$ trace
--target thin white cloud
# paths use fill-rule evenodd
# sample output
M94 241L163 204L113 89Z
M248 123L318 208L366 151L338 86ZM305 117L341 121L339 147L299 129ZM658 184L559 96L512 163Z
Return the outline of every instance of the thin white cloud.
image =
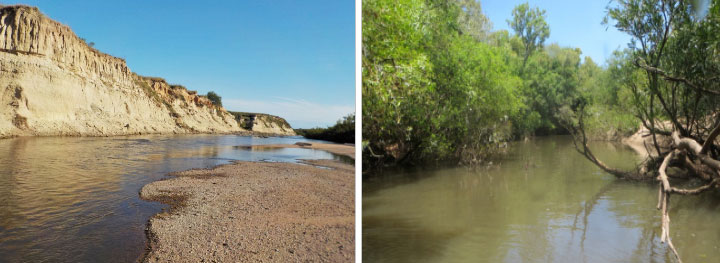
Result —
M234 111L264 113L275 115L285 118L289 122L293 128L301 128L326 127L334 124L338 120L347 115L354 112L355 108L354 105L326 105L299 99L276 97L268 100L223 99L223 106L229 110Z

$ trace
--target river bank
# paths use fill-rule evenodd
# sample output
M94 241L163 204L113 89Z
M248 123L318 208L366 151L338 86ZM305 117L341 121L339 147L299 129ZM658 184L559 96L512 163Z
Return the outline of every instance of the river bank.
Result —
M654 146L653 138L649 130L645 127L641 126L635 133L629 136L623 137L619 140L625 145L626 145L636 152L640 157L645 158L649 157L651 155L657 156L657 151ZM671 137L658 134L656 134L656 139L660 146L661 150L667 149L672 144ZM659 124L659 128L665 130L672 130L672 123L667 121Z
M330 160L308 160L303 164L259 162L237 162L208 169L195 169L171 174L174 178L151 183L142 188L140 198L170 204L170 209L151 218L148 225L149 250L143 262L205 261L232 262L258 261L263 262L313 261L334 262L353 262L354 255L354 166ZM324 144L312 144L319 148ZM354 146L343 146L354 150Z

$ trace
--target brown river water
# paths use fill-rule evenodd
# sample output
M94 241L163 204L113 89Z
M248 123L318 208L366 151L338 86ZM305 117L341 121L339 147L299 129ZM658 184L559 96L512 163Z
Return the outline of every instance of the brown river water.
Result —
M298 159L343 159L327 152L307 149L280 149L260 151L251 151L234 147L238 145L265 144L292 144L299 141L313 142L299 137L263 138L243 136L207 135L186 135L182 136L141 136L96 138L62 137L17 138L0 140L0 262L134 262L144 253L146 239L144 231L149 218L163 209L165 205L139 199L139 190L147 183L166 178L166 173L194 168L205 168L238 160L294 162Z
M507 154L488 168L455 167L439 169L421 169L385 172L363 178L362 237L363 261L368 262L674 262L674 258L666 245L660 242L660 213L655 207L657 203L657 183L625 182L603 172L575 151L569 137L546 137L531 141L511 144ZM684 262L716 262L720 256L720 194L707 193L699 196L674 196L670 204L671 236ZM631 168L639 160L636 154L622 145L610 143L594 143L591 147L600 159L615 167Z

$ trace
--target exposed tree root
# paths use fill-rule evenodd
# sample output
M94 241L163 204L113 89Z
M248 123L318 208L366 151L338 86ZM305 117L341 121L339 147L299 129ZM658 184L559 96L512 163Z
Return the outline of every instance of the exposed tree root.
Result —
M684 151L693 155L702 162L701 163L710 167L715 170L720 169L720 161L713 159L705 153L720 130L720 125L713 130L703 146L694 140L686 138L680 138L677 132L672 133L673 142L676 149L672 152L666 155L662 164L659 169L659 175L657 179L660 181L659 192L659 208L662 213L662 227L661 242L667 242L668 246L673 252L679 262L682 262L677 251L674 246L669 235L670 227L670 220L668 212L669 208L669 202L671 193L675 193L685 195L692 195L701 193L712 188L718 184L718 177L716 177L706 184L693 189L682 189L671 186L666 173L667 166L673 158L679 155ZM687 157L683 158L685 163L693 163ZM698 169L693 164L692 169Z
M669 208L669 204L671 189L666 173L667 166L676 153L676 150L667 155L664 159L659 169L659 174L658 178L661 182L660 186L659 205L662 212L661 227L662 231L661 236L661 242L667 242L668 246L674 254L678 262L682 262L676 249L675 248L669 235L670 227L670 220L668 212Z
M713 142L720 133L720 123L712 131L702 145L694 139L680 137L679 132L675 131L671 133L673 145L671 152L659 153L658 157L663 159L657 171L659 175L654 179L659 180L657 209L661 211L661 232L660 239L662 243L666 243L678 262L682 262L681 258L670 237L670 223L669 210L671 194L694 195L716 188L720 185L720 161L707 154L713 147ZM638 167L635 172L615 169L608 166L594 156L587 144L588 140L584 132L583 115L579 115L577 121L578 126L568 125L568 129L573 136L573 140L576 150L601 169L621 179L638 180L643 180L652 178L651 174L642 172ZM685 189L672 186L668 178L667 169L671 166L676 166L685 170L691 175L708 183L695 188ZM660 160L649 163L648 167ZM645 171L655 170L651 168Z

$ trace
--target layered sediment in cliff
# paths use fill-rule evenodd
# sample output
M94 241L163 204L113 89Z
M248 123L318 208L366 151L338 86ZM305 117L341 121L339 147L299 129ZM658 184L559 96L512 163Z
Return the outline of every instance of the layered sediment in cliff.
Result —
M46 17L36 8L24 6L0 6L0 137L42 135L84 135L97 136L156 133L229 133L253 131L241 127L234 117L223 108L215 105L206 98L177 85L170 85L163 79L139 76L130 70L123 59L104 54L86 44L84 40L75 35L70 28ZM286 136L290 133L274 133Z

